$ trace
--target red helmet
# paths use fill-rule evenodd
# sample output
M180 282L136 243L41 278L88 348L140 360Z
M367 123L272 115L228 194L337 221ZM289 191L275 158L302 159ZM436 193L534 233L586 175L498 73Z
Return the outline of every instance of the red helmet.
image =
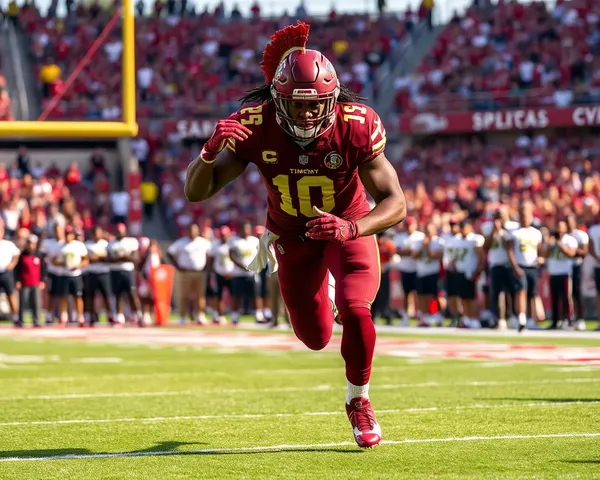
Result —
M282 60L277 69L271 85L271 92L276 108L276 118L279 125L291 136L295 139L301 141L311 140L325 133L334 124L336 103L340 91L338 78L334 68L330 61L319 51L298 49L293 51ZM323 113L319 116L301 121L292 117L290 113L290 105L294 102L313 102L311 101L325 102Z

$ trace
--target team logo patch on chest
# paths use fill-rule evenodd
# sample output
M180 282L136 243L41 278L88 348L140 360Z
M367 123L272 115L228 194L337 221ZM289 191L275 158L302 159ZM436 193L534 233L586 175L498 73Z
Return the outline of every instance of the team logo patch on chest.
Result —
M302 165L307 165L309 161L309 156L304 154L300 155L299 156L299 163Z
M331 152L325 157L324 164L327 168L332 169L336 169L340 167L343 163L343 159L341 155L337 153L333 152Z

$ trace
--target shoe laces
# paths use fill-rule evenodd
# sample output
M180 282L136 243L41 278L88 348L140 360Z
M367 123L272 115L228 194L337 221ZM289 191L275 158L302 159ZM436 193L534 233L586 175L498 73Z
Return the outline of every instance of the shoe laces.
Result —
M358 428L358 430L362 432L366 431L370 431L376 423L374 413L369 403L362 403L359 407L354 406L350 414L350 419L353 425Z

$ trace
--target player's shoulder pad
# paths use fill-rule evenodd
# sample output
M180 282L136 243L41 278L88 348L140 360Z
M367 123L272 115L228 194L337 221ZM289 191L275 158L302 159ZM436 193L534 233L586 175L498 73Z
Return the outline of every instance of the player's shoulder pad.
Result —
M253 132L253 137L257 136L256 134L260 131L265 123L265 117L270 112L267 103L259 105L244 107L231 114L228 119L236 120ZM226 147L235 153L236 153L236 141L233 139L228 139Z
M386 132L383 124L379 116L372 108L367 105L359 103L342 103L338 111L349 132L349 136L353 144L358 148L359 152L358 162L361 163L367 162L384 152L386 144Z

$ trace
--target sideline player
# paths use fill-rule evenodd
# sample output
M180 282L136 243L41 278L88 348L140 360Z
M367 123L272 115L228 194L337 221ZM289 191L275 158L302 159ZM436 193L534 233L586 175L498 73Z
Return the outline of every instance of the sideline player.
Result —
M309 25L299 22L274 33L264 52L261 66L267 83L247 93L242 102L254 102L260 105L241 109L226 120L220 120L198 158L188 166L185 188L186 197L193 202L208 199L243 173L249 163L254 163L262 175L268 195L267 230L261 239L260 268L266 263L265 250L276 256L280 286L295 334L309 349L322 350L331 338L334 319L328 292L328 269L336 280L335 301L343 328L341 352L345 361L348 386L346 409L357 444L361 447L373 447L381 441L382 434L369 400L369 382L376 335L370 309L378 289L380 275L377 244L374 235L402 221L406 214L406 202L395 171L383 153L386 143L385 130L377 114L359 101L363 100L340 83L334 67L320 52L306 48ZM377 204L372 210L366 197L365 188Z

